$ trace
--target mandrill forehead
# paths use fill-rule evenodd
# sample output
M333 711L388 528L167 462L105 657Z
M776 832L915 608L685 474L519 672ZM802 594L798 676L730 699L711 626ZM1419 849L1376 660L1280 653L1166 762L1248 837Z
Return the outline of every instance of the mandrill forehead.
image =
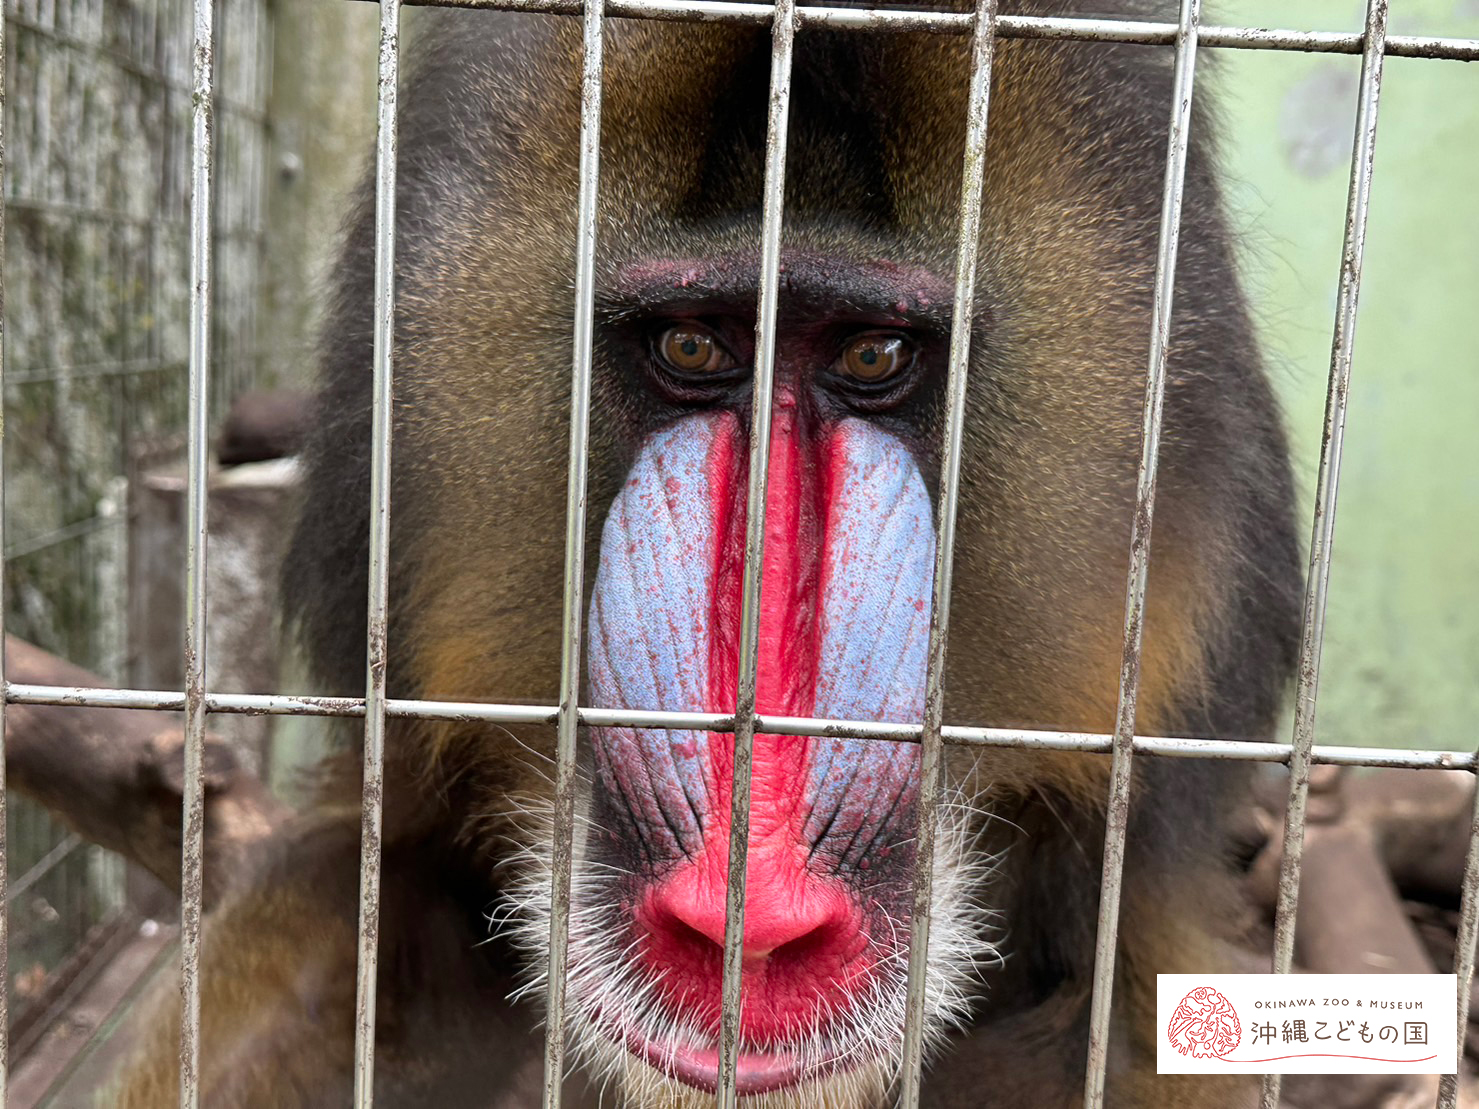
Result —
M915 260L898 252L897 244L876 243L877 249L864 238L836 244L802 239L800 245L789 245L782 249L780 271L784 285L783 316L883 327L917 327L945 333L950 327L953 305L953 277L933 260ZM761 260L755 247L703 253L703 243L695 240L667 253L656 251L613 264L600 298L610 314L663 311L679 314L720 304L753 311L758 299Z

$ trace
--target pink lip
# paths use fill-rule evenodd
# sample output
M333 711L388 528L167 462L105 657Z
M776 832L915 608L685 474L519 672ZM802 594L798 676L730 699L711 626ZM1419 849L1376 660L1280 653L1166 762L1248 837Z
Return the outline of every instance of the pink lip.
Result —
M671 1078L708 1093L716 1092L718 1083L719 1050L713 1047L655 1041L625 1019L599 1021L624 1044L630 1053ZM736 1092L741 1095L758 1095L799 1085L803 1080L846 1069L849 1064L840 1056L825 1058L808 1070L795 1055L786 1051L752 1052L741 1051L737 1061Z
M712 1094L717 1088L719 1054L718 1049L658 1044L635 1033L627 1035L627 1047L636 1055L656 1069L690 1086ZM741 1052L737 1061L736 1092L742 1095L757 1095L798 1085L804 1076L799 1061L785 1054Z

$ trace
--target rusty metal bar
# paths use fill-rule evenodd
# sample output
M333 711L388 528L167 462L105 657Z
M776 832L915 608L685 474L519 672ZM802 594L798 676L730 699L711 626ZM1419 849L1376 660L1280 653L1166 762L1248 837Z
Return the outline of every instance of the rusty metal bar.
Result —
M941 475L936 517L936 543L924 713L922 724L914 886L911 912L904 1037L902 1049L902 1109L918 1109L922 1081L929 933L932 916L934 844L945 769L942 734L945 672L956 523L979 244L990 89L997 17L997 0L977 0L958 224L952 327L947 376L947 416L941 451Z
M1460 921L1455 944L1454 972L1457 978L1457 1060L1461 1069L1464 1061L1471 991L1475 965L1476 941L1479 937L1479 788L1476 788L1471 810L1471 821L1462 888ZM1459 1074L1441 1076L1435 1109L1457 1109Z
M716 1104L719 1109L736 1109L742 985L742 958L757 683L758 639L769 457L786 153L796 17L795 0L778 0L772 31L772 54L765 162L759 299L752 395L746 537L743 576L739 668L736 697L730 831L722 978L722 1000Z
M193 0L192 145L188 415L184 672L184 777L182 807L181 948L181 1028L179 1052L179 1101L182 1109L195 1109L199 1102L200 1022L199 970L203 881L204 819L203 751L205 730L207 497L209 438L212 237L214 0Z
M1175 45L1179 25L1169 22L1082 17L1051 17L1011 14L998 17L997 37L1112 42L1134 45ZM973 32L974 14L903 9L809 6L796 10L799 29L821 27L865 31L906 31L963 35ZM1199 47L1356 55L1363 53L1364 33L1211 25L1200 28ZM606 0L607 16L691 22L730 22L770 24L776 10L773 5L732 0ZM1392 35L1385 40L1387 56L1462 61L1479 61L1479 39L1450 36ZM576 15L582 11L582 0L402 0L409 6Z
M1275 922L1274 973L1287 973L1291 970L1305 830L1310 760L1315 734L1316 706L1337 498L1370 196L1388 14L1388 0L1368 0L1342 259L1321 453L1317 480L1296 689L1289 792L1285 815L1283 847ZM1262 1109L1277 1109L1282 1076L1272 1073L1262 1079Z
M551 907L546 992L547 1011L542 1101L544 1109L559 1109L565 1057L564 1020L576 790L576 744L579 725L578 704L581 681L581 652L589 426L593 360L595 262L603 66L603 9L601 0L590 0L584 11L575 297L569 457L567 473L566 539L563 593L563 624L554 803L555 828L551 861Z
M387 717L480 723L557 725L559 706L386 698ZM185 699L179 692L54 686L11 683L7 702L16 704L182 711ZM1064 751L1101 755L1112 753L1112 734L944 725L940 731L946 745ZM206 712L230 715L290 715L352 718L365 716L365 701L359 698L288 695L207 694ZM1392 749L1318 745L1311 749L1314 764L1412 769L1479 770L1479 757L1473 751ZM1292 753L1292 744L1140 735L1134 736L1135 753L1155 756L1288 764ZM755 733L920 743L921 723L852 721L756 714ZM621 727L733 732L736 718L730 714L583 707L576 710L581 727Z
M373 1096L385 731L388 633L390 486L393 407L394 297L400 0L382 0L378 48L377 131L373 361L370 481L366 683L361 822L360 899L357 938L354 1109L370 1109Z
M1177 254L1183 201L1200 19L1200 0L1182 0L1173 81L1173 98L1161 214L1142 431L1142 446L1133 516L1124 626L1124 641L1108 802L1084 1100L1085 1109L1101 1109L1104 1103L1115 961L1127 833L1145 604L1165 388L1167 352L1170 343Z
M3 266L5 239L5 144L4 123L7 107L8 74L6 70L7 49L5 20L0 13L0 688L8 689L5 659L5 618L7 613L5 537L5 478L4 467L6 423L4 405L6 380L4 360L5 338L5 292ZM6 696L0 699L0 1107L6 1106L9 1083L9 1011L8 1007L9 959L9 902L13 895L8 887L8 864L6 769L5 751L6 731L6 709L10 699Z

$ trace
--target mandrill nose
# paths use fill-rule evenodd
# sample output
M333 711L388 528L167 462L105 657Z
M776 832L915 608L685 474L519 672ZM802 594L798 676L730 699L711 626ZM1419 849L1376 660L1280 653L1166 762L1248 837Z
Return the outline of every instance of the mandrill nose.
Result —
M741 1025L747 1035L762 1037L790 1034L848 1005L868 977L873 962L860 909L841 887L817 878L802 866L784 865L752 851L748 873L742 950L744 995ZM712 1021L716 1032L721 988L725 923L725 884L722 870L691 864L669 874L647 891L635 916L644 937L644 961L663 992L693 1018Z
M800 879L783 884L757 884L753 876L749 879L742 947L743 959L748 967L770 958L803 959L809 954L835 953L857 929L845 897L833 897ZM660 947L668 943L689 949L711 947L721 953L724 944L726 907L723 888L706 889L696 882L668 881L652 896L648 932Z

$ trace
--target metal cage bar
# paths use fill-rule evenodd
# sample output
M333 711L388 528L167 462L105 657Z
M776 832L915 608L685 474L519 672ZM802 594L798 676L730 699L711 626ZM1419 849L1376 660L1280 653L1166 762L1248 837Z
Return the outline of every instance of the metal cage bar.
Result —
M10 683L6 700L12 704L181 711L185 700L180 692ZM448 720L471 723L557 725L559 706L386 698L386 715L393 718ZM1113 734L947 725L940 730L946 745L1064 751L1098 754L1112 753ZM1454 750L1416 750L1318 745L1312 748L1312 763L1344 766L1413 769L1474 770L1479 767L1479 753ZM318 717L364 717L366 702L360 698L207 693L206 712L227 715L288 715ZM919 743L923 729L920 723L853 721L756 714L755 733ZM1292 751L1292 744L1137 735L1134 739L1136 753L1156 756L1288 764ZM730 732L735 727L732 714L583 707L576 710L581 726L624 727Z
M1140 459L1132 527L1116 723L1108 801L1084 1097L1085 1109L1100 1109L1103 1105L1123 871L1131 804L1130 791L1152 526L1175 284L1175 272L1184 194L1200 15L1200 0L1182 0L1173 79L1173 102L1168 143L1156 265Z
M1169 22L1085 17L1050 17L1012 14L999 16L997 25L999 37L1111 42L1141 45L1175 45L1179 25ZM912 31L961 35L973 33L974 14L881 8L808 7L796 9L800 29L822 26L835 29L873 31ZM1200 47L1348 54L1363 54L1364 34L1357 32L1331 32L1218 25L1200 28ZM685 21L769 23L775 12L774 5L740 0L608 0L604 10L613 17ZM1479 60L1479 40L1452 36L1389 35L1384 48L1388 56L1461 61ZM582 0L402 0L410 6L575 15L582 11Z
M936 545L921 744L915 866L906 985L906 1009L902 1059L902 1109L918 1108L922 1079L929 932L932 916L934 845L945 768L942 734L945 672L956 521L970 351L974 322L975 279L978 259L990 89L997 21L997 0L979 0L976 8L957 237L953 314L947 372L947 417L942 446L940 489L936 514Z
M361 827L360 896L357 936L354 1096L355 1109L369 1109L373 1102L374 1050L378 946L388 635L390 481L393 407L394 297L400 0L384 0L381 7L378 56L374 298L366 681Z
M199 1102L200 961L204 836L204 789L203 770L206 676L207 481L209 454L212 240L214 44L214 0L193 0L192 159L189 350L184 674L185 682L184 781L182 803L181 922L181 1027L179 1053L179 1098L181 1109L195 1109Z
M1455 945L1454 971L1457 979L1457 1061L1461 1070L1464 1056L1470 997L1475 966L1476 941L1479 937L1479 788L1476 788L1471 810L1468 850L1466 856L1462 889L1460 922ZM1457 1109L1459 1074L1442 1075L1435 1109Z
M601 0L590 0L584 14L574 329L563 595L563 628L555 780L555 826L551 860L551 892L543 1101L544 1109L559 1109L564 1068L564 1012L575 813L576 769L586 520L588 448L593 356L596 230L598 197L603 51L603 9Z
M5 618L7 613L5 539L6 502L4 457L6 452L4 401L6 390L5 358L5 293L3 260L5 253L5 139L4 124L8 103L6 20L0 11L0 687L6 687ZM9 696L0 698L0 1106L6 1105L9 1082L9 927L11 891L8 887L9 858L7 832L8 819L6 784L6 721Z
M1309 568L1302 619L1289 786L1277 900L1272 970L1288 974L1292 965L1305 832L1310 760L1315 733L1315 717L1335 518L1371 186L1388 13L1388 0L1368 0L1341 269L1310 545ZM1268 1074L1262 1080L1261 1109L1278 1109L1281 1074Z
M743 934L756 708L759 627L769 458L786 155L796 19L795 0L778 0L773 27L763 194L760 271L750 437L747 513L742 592L739 666L734 727L730 833L722 973L718 1076L715 1102L719 1109L735 1109L741 1008Z

